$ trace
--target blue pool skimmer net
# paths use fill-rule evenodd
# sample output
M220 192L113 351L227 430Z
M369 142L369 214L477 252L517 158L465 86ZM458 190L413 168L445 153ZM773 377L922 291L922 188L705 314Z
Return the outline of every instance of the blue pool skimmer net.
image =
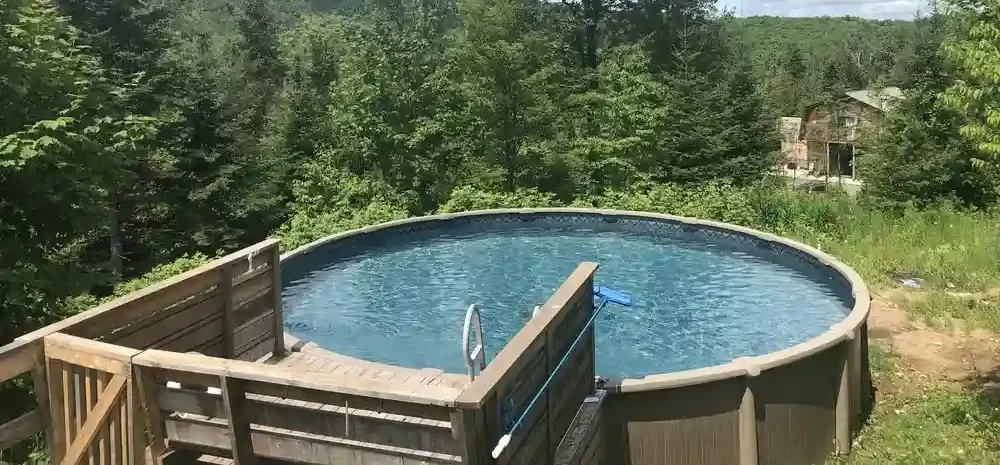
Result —
M565 354L555 367L552 372L521 414L507 429L507 433L501 437L491 454L495 460L510 443L512 435L516 432L527 415L548 387L550 383L572 353L574 349L594 322L597 316L607 304L612 303L626 307L632 307L632 300L630 296L610 288L595 285L593 290L595 297L594 311L590 318L574 340Z

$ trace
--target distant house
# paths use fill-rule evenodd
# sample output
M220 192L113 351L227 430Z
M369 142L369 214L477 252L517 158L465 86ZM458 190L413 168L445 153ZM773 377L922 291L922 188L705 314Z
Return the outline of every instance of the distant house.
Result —
M809 174L816 176L831 176L856 178L854 155L864 142L861 138L865 125L879 122L887 111L903 96L901 90L893 86L881 89L865 89L847 92L830 102L819 103L811 105L806 109L800 129L800 140L806 144L805 166L800 164L797 168L808 170Z
M779 119L779 124L781 139L781 150L782 158L780 161L782 169L791 170L803 169L808 167L808 158L807 145L805 141L801 140L801 135L802 117L783 117Z

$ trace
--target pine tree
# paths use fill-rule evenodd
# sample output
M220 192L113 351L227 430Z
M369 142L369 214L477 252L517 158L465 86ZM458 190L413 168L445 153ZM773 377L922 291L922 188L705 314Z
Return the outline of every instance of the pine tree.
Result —
M891 111L883 127L875 136L875 143L871 153L861 156L859 172L864 176L867 192L893 206L909 204L927 205L942 200L956 200L968 205L981 206L992 202L997 194L995 182L982 170L975 169L973 162L977 154L974 146L961 137L960 128L968 122L961 112L943 105L940 96L955 80L939 47L944 33L945 21L942 15L935 14L920 21L912 58L906 71L904 99Z
M462 25L455 33L455 43L449 63L452 78L457 84L469 112L468 130L461 136L478 162L478 177L510 193L521 187L539 185L542 180L548 178L560 162L558 153L549 142L557 133L559 103L564 96L566 70L556 44L551 38L537 31L536 19L539 13L536 8L519 0L465 0L459 3Z

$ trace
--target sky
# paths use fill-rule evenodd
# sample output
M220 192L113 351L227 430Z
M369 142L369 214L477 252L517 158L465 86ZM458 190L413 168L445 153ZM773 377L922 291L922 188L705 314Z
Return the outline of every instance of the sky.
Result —
M915 14L925 3L920 0L720 0L719 4L727 9L732 8L737 15L753 16L759 15L794 16L842 16L846 15L866 17L876 19L912 19Z

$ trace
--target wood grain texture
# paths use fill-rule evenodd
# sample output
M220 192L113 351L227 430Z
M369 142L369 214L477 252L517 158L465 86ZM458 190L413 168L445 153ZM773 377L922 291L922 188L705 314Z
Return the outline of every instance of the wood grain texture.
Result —
M452 406L460 392L458 389L435 386L395 383L374 378L361 378L322 373L311 374L307 377L301 376L301 371L272 365L221 359L192 354L180 354L156 350L148 350L133 358L133 363L142 366L213 376L228 376L255 382L265 388L269 385L282 389L295 390L310 390L333 395L337 394L371 399L387 404L391 401L426 406ZM264 394L268 393L255 391L250 391Z
M224 267L247 260L247 256L252 253L268 256L262 252L278 246L278 239L269 239L168 279L100 305L96 307L35 331L18 337L16 341L26 342L37 341L48 335L60 332L88 338L97 338L110 334L118 329L143 318L154 312L171 306L213 287L219 279L219 271Z
M275 247L272 251L271 261L275 264L271 273L272 278L271 293L273 313L273 321L272 334L274 337L274 346L272 352L273 356L278 357L284 357L286 354L283 337L281 337L284 333L282 299L281 291L282 287L280 259L281 252L279 247Z
M156 373L151 369L137 366L133 366L133 381L136 391L135 396L141 410L144 414L145 431L147 431L146 441L151 449L151 457L157 465L161 464L161 459L166 450L166 439L165 426L159 402L159 394L160 386L158 386Z
M360 441L441 453L458 454L456 439L452 438L451 423L383 413L338 405L323 404L285 398L247 394L247 419L253 424L319 435L348 438ZM221 395L200 391L171 388L160 389L159 401L164 412L182 412L216 418L225 417Z
M480 414L483 421L463 421L464 430L458 434L466 445L465 459L490 462L489 457L481 457L470 452L472 442L481 451L490 451L518 417L524 417L519 427L512 433L510 442L496 460L496 464L521 463L551 463L558 444L569 428L580 405L593 391L595 349L593 327L586 327L593 312L593 277L597 264L583 262L569 277L546 303L543 308L501 351L479 378L472 382L459 398L458 407L470 411L464 415L473 418ZM528 409L537 394L539 399ZM547 388L544 383L552 376ZM483 432L475 430L481 424Z
M64 465L78 465L83 460L99 430L112 411L122 399L127 378L123 376L114 376L101 394L99 400L74 438L65 456L60 463Z
M16 341L0 347L0 383L7 381L20 375L32 369L42 350L42 347L39 341Z
M44 338L45 355L49 358L58 359L73 365L123 376L128 376L128 365L131 358L141 352L137 350L63 334L57 333L49 335Z
M38 410L33 410L1 425L0 426L0 452L15 445L28 438L43 427L44 415Z
M49 399L49 394L47 366L43 351L38 351L36 360L32 370L32 379L37 408L42 417L42 427L44 434L47 447L50 452L55 448L55 426L50 419L51 415Z
M222 395L222 400L230 441L230 448L235 465L256 465L256 460L253 444L250 435L250 422L248 416L248 408L246 400L245 381L223 376L220 380Z
M236 345L234 341L235 331L237 325L233 314L235 306L232 284L232 267L227 267L223 269L220 285L220 293L222 298L223 314L223 330L224 352L226 358L235 358L236 352Z
M683 464L698 465L737 464L739 459L739 422L738 413L745 391L745 378L737 378L699 385L653 391L610 394L603 408L606 446L609 456L633 465L664 465Z
M46 359L46 367L48 382L49 416L52 427L52 436L50 452L50 456L53 462L60 463L65 454L68 440L68 426L66 422L65 378L64 363L56 359Z
M251 425L251 439L257 456L301 463L332 465L414 465L461 464L461 457L457 456L362 442L350 439L308 434L280 429ZM229 454L230 441L225 420L198 418L173 415L167 418L168 433L173 444L188 450L224 456Z

